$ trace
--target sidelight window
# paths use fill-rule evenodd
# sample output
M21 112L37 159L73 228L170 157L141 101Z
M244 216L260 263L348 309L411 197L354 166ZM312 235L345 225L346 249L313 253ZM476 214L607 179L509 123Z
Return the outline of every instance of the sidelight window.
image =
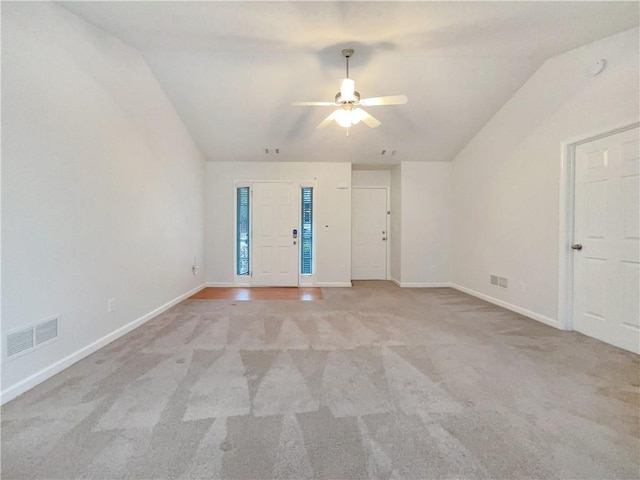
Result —
M249 214L250 191L249 187L241 187L236 189L237 191L236 205L237 209L236 216L236 271L237 275L250 275L250 268L249 270L250 263L250 212Z
M301 223L301 274L310 276L313 272L313 187L302 187L302 195L301 210L302 214Z

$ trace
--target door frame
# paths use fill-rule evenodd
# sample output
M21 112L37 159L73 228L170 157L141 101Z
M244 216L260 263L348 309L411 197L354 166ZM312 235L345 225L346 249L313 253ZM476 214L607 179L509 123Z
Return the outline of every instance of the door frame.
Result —
M574 228L575 206L574 198L575 190L575 151L578 146L587 143L639 127L640 123L636 118L622 125L605 130L571 138L561 142L561 149L559 214L559 237L558 250L559 254L558 299L558 327L563 330L573 330L574 324L573 312L574 288L574 272L573 251L570 247L574 242Z
M317 201L318 195L317 180L302 180L297 178L295 179L274 179L234 180L232 193L233 195L233 225L232 229L233 247L233 254L232 265L234 282L229 286L242 287L249 287L253 286L252 266L253 256L253 209L254 205L253 198L253 184L258 183L293 183L298 184L299 188L310 187L314 189L313 198L313 204L314 212L312 216L312 221L314 234L313 245L313 273L310 275L302 275L300 272L300 265L298 265L298 287L315 286L317 277L316 273L317 225ZM250 224L250 275L237 275L236 267L237 251L236 233L237 219L236 190L241 187L248 187L250 194L250 204L249 208ZM300 204L298 207L298 229L300 232ZM300 245L298 241L298 257L300 257ZM300 198L298 195L298 204L300 203Z
M391 262L390 253L391 251L390 244L393 240L391 237L389 228L390 226L390 187L385 185L352 185L352 191L355 189L384 189L386 192L386 213L385 218L386 232L386 257L385 280L391 280L390 271L390 260ZM353 208L352 206L351 215L353 219ZM352 264L348 267L352 270ZM353 261L353 257L352 255L351 261Z

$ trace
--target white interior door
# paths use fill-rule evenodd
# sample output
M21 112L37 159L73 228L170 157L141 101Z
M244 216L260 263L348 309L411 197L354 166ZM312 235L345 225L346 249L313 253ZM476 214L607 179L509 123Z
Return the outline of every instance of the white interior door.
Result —
M298 286L298 278L299 238L294 238L293 231L299 231L299 185L294 183L254 183L252 188L253 194L253 209L252 224L253 240L252 273L252 285L261 286Z
M574 329L588 335L625 349L640 353L639 258L640 239L639 212L640 171L639 164L639 129L635 128L578 146L576 150L575 162L574 269Z
M387 190L383 188L352 188L352 280L362 280L387 279Z

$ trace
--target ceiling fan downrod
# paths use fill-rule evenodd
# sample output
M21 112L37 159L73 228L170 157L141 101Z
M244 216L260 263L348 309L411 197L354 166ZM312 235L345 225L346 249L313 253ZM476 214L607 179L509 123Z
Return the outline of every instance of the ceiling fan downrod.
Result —
M349 78L349 59L354 53L354 49L343 49L342 52L343 55L346 59L346 78Z
M336 104L348 105L352 105L360 101L360 93L355 91L355 82L349 78L349 58L353 55L354 51L353 49L343 49L342 53L346 60L346 77L340 81L340 90L335 96Z

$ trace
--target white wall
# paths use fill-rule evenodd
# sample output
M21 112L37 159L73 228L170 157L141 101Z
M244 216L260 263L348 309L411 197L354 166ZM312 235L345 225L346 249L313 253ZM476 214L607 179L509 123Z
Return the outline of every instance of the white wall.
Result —
M351 163L279 162L207 162L206 169L207 194L206 247L207 283L214 285L231 285L234 281L234 244L235 238L234 221L235 181L315 181L314 200L316 255L314 281L317 286L350 286L351 254Z
M364 186L362 187L371 186L390 187L391 183L391 172L388 170L352 170L352 186Z
M558 317L559 198L561 154L561 141L581 136L585 137L639 120L639 29L634 29L549 59L499 111L454 160L454 225L453 230L454 282L469 291L488 296L527 311L540 320L554 325ZM491 273L509 277L509 288L505 290L490 286L489 277ZM589 67L602 58L607 60L607 69L596 77L589 75Z
M60 339L28 354L2 362L3 402L82 357L117 331L188 292L204 283L203 271L194 277L191 269L194 256L203 261L204 211L204 162L187 131L139 53L52 3L2 3L2 230L3 236L2 339L12 330L60 314ZM115 312L107 313L108 298L115 298Z
M401 233L401 286L434 286L450 283L452 276L451 243L452 201L452 165L448 162L403 162L401 169Z

